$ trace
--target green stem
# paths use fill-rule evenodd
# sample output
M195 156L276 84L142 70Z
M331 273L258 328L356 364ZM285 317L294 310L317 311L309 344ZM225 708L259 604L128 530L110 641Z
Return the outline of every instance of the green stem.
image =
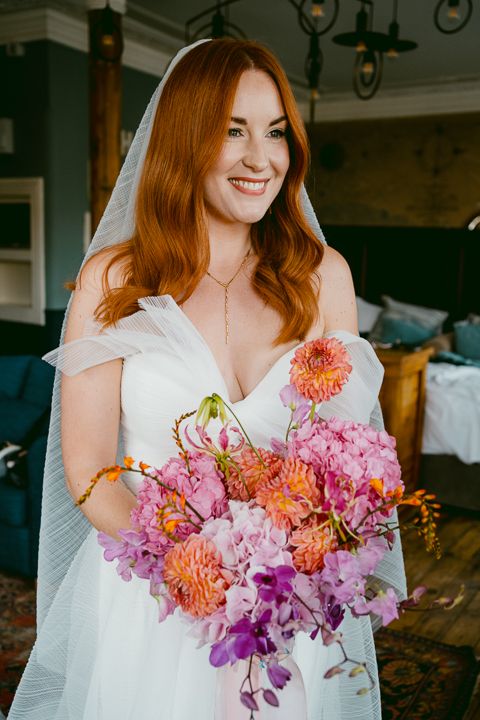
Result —
M310 420L313 425L315 411L316 405L313 401L312 404L310 415Z
M179 493L178 489L169 486L165 484L160 481L156 477L149 474L143 471L132 468L124 468L130 472L136 472L155 480L160 486L167 490L171 492L175 492ZM200 514L186 499L184 504L189 507L197 516L201 522L205 522L204 518Z
M251 495L248 486L240 469L234 460L232 456L229 456L230 460L234 466L242 480L243 483L248 495L249 500L252 500Z
M248 443L253 450L259 460L265 469L267 466L262 459L259 454L256 448L255 448L240 421L231 408L215 393L211 396L215 399L218 397L222 401L224 405L231 413L237 422L245 437Z
M293 421L293 413L292 411L292 416L287 429L286 436L286 442L288 442L289 434L291 430Z

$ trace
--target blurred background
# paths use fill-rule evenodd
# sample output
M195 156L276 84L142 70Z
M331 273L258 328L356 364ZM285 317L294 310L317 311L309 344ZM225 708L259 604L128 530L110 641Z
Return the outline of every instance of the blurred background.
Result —
M199 0L113 0L105 11L105 0L0 0L0 340L3 353L43 353L56 346L68 295L62 283L74 277L147 103L173 55L191 39L225 34L253 39L273 50L284 66L308 128L313 154L308 190L328 240L346 254L352 267L359 295L378 303L381 292L399 292L374 283L378 272L366 264L366 254L378 235L383 249L401 262L400 283L408 283L413 253L425 254L430 262L419 271L429 287L406 299L439 305L442 295L453 320L474 309L462 276L469 265L459 234L443 230L464 230L480 212L480 11L471 12L467 0L424 0L377 0L374 5L357 1L234 0L228 4ZM387 232L386 228L409 228L409 232ZM449 259L440 267L437 254ZM459 245L452 257L451 242Z

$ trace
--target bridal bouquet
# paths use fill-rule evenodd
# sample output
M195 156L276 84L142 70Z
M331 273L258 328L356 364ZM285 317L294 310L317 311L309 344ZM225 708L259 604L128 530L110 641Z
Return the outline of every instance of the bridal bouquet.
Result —
M321 420L316 405L339 393L352 370L347 350L333 337L309 342L298 348L291 362L290 383L279 393L283 404L292 411L285 439L272 439L270 449L255 447L231 409L216 394L201 401L194 432L186 427L187 449L181 439L180 424L195 413L180 417L172 431L180 452L159 469L125 458L124 465L102 469L78 503L84 502L102 475L114 482L125 470L139 472L144 476L138 487L138 507L131 511L132 530L119 530L120 541L102 533L98 535L107 561L118 560L117 572L128 582L133 574L150 581L150 593L158 601L160 622L176 610L190 627L189 634L211 645L210 662L215 668L241 660L248 660L248 672L240 692L241 702L253 712L258 709L257 694L262 692L266 702L277 707L280 701L274 691L283 689L292 674L278 659L292 651L296 634L303 631L327 645L337 641L343 649L343 661L327 671L325 678L344 672L350 663L350 676L365 672L370 681L360 693L368 692L374 683L365 664L346 655L338 629L348 607L355 617L372 612L381 616L384 626L407 608L417 605L426 587L417 588L409 599L400 602L392 587L385 591L369 584L379 562L396 540L390 520L398 504L417 505L422 513L418 532L425 537L427 549L440 553L434 528L439 506L423 490L405 496L394 438L367 425L335 419ZM273 690L252 686L252 663L256 657L266 669ZM223 426L216 441L208 433L209 419L220 415ZM447 608L459 603L460 598L436 601ZM226 412L237 421L233 425Z

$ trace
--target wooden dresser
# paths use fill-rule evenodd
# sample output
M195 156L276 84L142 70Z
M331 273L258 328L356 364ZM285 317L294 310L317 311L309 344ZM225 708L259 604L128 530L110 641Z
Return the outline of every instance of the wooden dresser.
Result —
M426 365L434 350L429 348L414 352L393 349L385 350L377 348L376 353L385 369L385 375L380 394L380 400L387 432L396 438L398 458L402 469L402 478L408 493L417 489L417 484L422 442L423 422L425 399L425 385Z

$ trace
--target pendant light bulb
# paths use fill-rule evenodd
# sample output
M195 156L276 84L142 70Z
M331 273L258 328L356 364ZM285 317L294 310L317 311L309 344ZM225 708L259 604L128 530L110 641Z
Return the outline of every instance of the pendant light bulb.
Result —
M397 51L394 47L391 47L388 51L388 53L387 54L390 59L396 59L399 57L399 53Z
M315 18L320 18L324 16L323 3L315 2L314 2L312 6L312 16Z
M369 61L367 61L363 64L362 68L362 72L363 74L366 78L367 81L373 72L373 63Z
M447 12L447 17L448 21L454 23L458 22L461 18L461 16L459 12L458 7L450 7Z
M365 43L363 40L359 40L356 47L356 51L359 52L366 52L367 48Z

